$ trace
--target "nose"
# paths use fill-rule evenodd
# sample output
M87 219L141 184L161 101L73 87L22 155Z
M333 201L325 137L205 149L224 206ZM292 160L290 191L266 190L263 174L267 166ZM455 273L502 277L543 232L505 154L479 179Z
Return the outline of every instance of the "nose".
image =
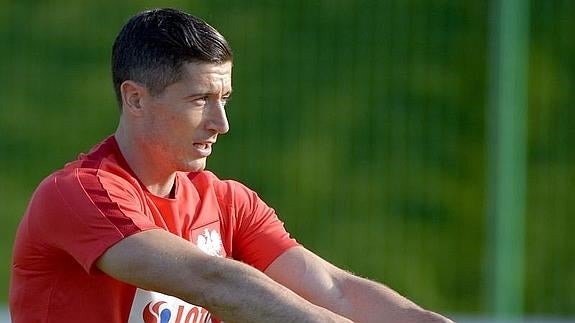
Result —
M229 130L229 125L225 109L225 104L218 102L215 103L207 109L206 122L206 126L208 130L213 131L220 134L226 134Z

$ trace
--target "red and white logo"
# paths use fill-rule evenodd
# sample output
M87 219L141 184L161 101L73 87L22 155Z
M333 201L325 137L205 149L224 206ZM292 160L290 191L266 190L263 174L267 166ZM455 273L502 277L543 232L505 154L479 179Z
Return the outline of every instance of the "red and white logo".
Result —
M160 293L147 291L138 289L135 296L130 315L129 323L137 322L152 323L207 323L212 322L210 313L204 308L190 304L172 296L166 295Z

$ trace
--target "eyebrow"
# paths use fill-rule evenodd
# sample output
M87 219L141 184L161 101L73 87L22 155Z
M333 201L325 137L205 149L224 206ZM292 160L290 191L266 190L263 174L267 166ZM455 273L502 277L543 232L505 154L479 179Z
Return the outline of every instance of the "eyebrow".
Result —
M201 92L185 96L185 99L189 99L199 97L214 95L217 92L204 91L202 92ZM231 90L222 95L222 97L227 97L228 101L231 98L233 91Z

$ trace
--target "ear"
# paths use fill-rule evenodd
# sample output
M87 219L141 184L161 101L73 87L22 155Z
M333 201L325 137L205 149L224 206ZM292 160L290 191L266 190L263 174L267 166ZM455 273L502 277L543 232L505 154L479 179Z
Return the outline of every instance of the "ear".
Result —
M138 116L142 115L143 111L142 100L147 93L147 89L143 86L136 82L129 80L123 82L120 86L121 95L122 99L122 109L125 113L129 113Z

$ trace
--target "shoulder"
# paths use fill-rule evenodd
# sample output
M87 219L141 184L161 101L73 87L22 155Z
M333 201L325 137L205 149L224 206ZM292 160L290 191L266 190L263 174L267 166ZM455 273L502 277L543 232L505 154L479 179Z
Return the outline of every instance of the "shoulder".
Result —
M57 218L66 219L68 214L79 214L83 216L94 212L115 209L120 205L131 205L136 209L144 209L144 193L135 178L118 171L112 171L99 168L71 166L69 165L45 178L37 187L31 198L27 214L30 218L35 216L53 220Z
M98 154L89 153L82 155L76 160L67 164L61 169L51 174L40 183L34 192L30 200L23 220L32 232L43 232L47 239L54 239L59 232L64 236L72 232L78 235L80 231L86 233L92 230L102 232L103 228L110 225L117 233L116 226L127 232L133 228L132 223L139 225L145 221L137 217L146 209L145 193L135 177L131 175L130 171L114 160L114 154Z
M48 176L38 187L38 191L55 190L61 194L64 198L80 194L92 195L105 194L100 192L107 192L108 195L123 195L127 193L135 194L141 190L138 180L127 171L115 164L107 160L101 160L94 164L83 162L76 162L69 164L64 168Z
M122 155L113 136L111 136L92 147L88 153L79 155L77 159L65 165L65 167L49 176L48 185L52 185L60 190L76 190L80 189L88 193L98 190L117 192L131 192L140 187L138 180L133 174Z
M84 210L99 205L100 200L106 205L114 202L129 201L140 205L144 194L138 181L127 168L117 161L118 155L110 147L109 139L94 147L89 153L80 155L77 160L68 163L63 168L52 173L39 184L31 198L28 215L40 214L44 217L46 213L61 215L68 211ZM47 207L58 212L47 212Z

